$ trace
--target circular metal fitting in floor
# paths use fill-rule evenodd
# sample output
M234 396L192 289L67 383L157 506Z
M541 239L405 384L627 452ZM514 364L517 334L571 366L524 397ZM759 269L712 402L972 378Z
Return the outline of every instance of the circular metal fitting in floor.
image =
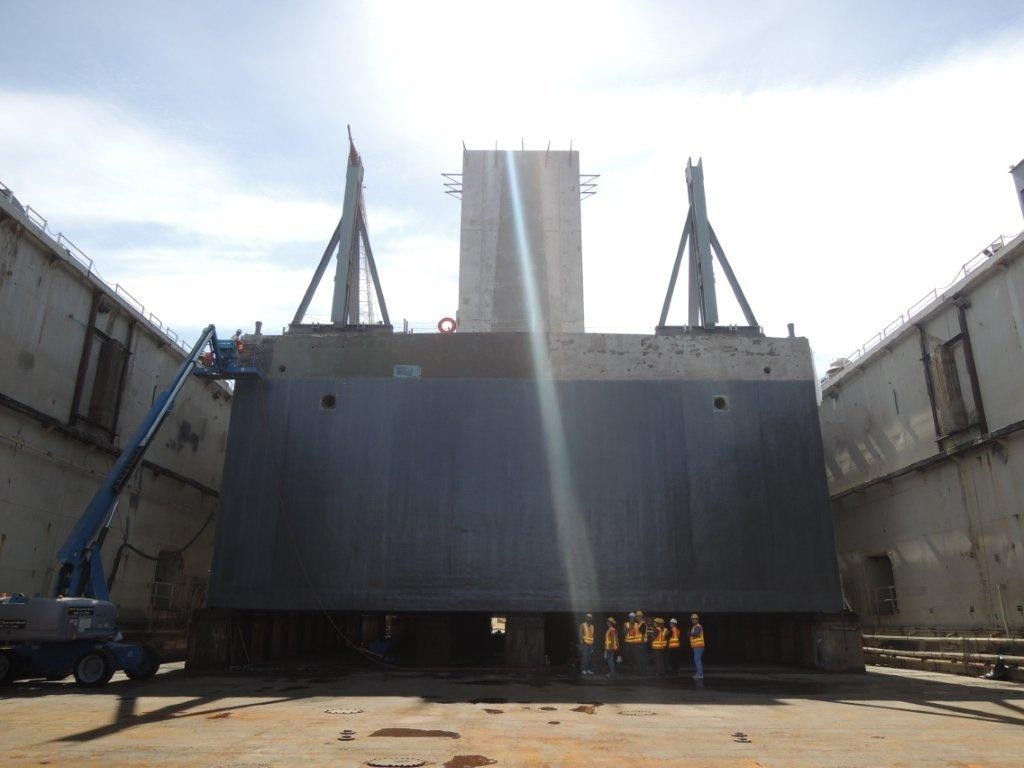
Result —
M425 765L425 760L413 757L386 757L384 758L375 758L368 760L366 764L375 768L414 768Z
M631 709L627 710L621 710L618 714L626 716L652 716L656 714L653 710L641 709Z
M363 710L354 708L330 708L323 711L327 714L336 715L351 715L363 713Z

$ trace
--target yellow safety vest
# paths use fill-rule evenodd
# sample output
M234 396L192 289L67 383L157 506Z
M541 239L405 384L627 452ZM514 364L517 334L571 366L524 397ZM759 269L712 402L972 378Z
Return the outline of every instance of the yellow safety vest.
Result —
M638 642L647 643L647 626L646 622L642 621L637 621L637 629L638 635L640 639Z
M609 627L606 631L605 635L604 646L605 650L615 651L619 650L619 638L617 630L613 627Z
M681 648L681 633L677 626L670 629L670 634L668 642L668 648Z
M582 632L582 643L589 645L594 645L594 625L592 624L583 623L581 626Z
M695 630L700 630L698 635L690 634L689 641L691 648L705 648L705 640L702 625L698 624L691 629L691 633Z
M627 621L624 626L626 631L625 638L625 642L628 644L638 644L644 641L643 635L641 632L639 622L631 622Z
M668 630L663 628L656 630L657 633L652 641L651 646L653 650L663 650L667 647L668 641Z

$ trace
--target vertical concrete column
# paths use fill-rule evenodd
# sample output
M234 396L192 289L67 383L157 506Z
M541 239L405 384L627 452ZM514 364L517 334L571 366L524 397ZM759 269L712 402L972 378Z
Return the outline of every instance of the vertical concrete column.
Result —
M261 613L257 613L253 615L252 628L252 641L250 651L251 656L254 663L263 663L266 659L266 652L269 628L267 623L265 614Z
M539 331L582 333L584 329L580 196L578 152L559 151L466 151L463 158L458 321L460 332Z
M232 611L217 609L204 609L196 613L189 627L186 667L190 669L223 669L231 666L231 645Z
M507 617L505 653L506 665L512 667L543 667L545 660L545 629L544 616L540 614L512 614Z
M443 666L451 663L453 642L452 633L452 622L450 617L446 615L427 615L416 618L414 623L416 658L417 665L426 666Z

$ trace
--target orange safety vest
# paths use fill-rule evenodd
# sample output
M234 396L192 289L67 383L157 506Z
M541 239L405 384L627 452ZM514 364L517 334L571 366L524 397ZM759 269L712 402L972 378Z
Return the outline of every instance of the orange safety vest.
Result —
M663 650L667 647L668 641L668 630L664 628L656 630L657 633L652 641L651 646L653 650Z
M644 642L643 634L640 629L640 622L631 622L627 621L624 625L626 631L625 638L625 642L628 644L639 644Z
M617 630L613 627L608 627L605 634L604 646L605 650L615 651L619 650L619 638Z
M705 648L705 640L702 626L698 624L693 626L689 637L689 641L691 648ZM699 634L692 634L696 631Z
M668 648L681 648L681 633L678 627L673 626L670 630L670 634L668 642Z
M593 624L583 623L581 626L582 642L587 645L594 645L594 631L595 629Z

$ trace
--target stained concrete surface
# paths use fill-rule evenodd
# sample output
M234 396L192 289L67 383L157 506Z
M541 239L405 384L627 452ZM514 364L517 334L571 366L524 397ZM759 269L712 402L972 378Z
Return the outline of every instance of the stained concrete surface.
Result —
M21 683L4 690L0 702L0 752L5 766L53 765L100 766L359 766L377 757L419 757L428 765L621 766L625 759L666 766L749 766L867 768L877 766L1019 766L1024 743L1024 687L937 674L873 668L866 675L826 675L781 668L712 668L702 688L687 677L670 680L497 674L477 671L423 673L387 670L355 670L312 666L244 671L222 676L191 676L173 664L150 682L135 683L118 674L107 688L88 692L68 683ZM352 732L351 740L339 740L343 730Z
M582 333L584 329L584 294L582 259L579 153L572 151L485 151L464 151L461 191L461 217L458 320L462 332L525 331L533 329L534 323L551 330Z

